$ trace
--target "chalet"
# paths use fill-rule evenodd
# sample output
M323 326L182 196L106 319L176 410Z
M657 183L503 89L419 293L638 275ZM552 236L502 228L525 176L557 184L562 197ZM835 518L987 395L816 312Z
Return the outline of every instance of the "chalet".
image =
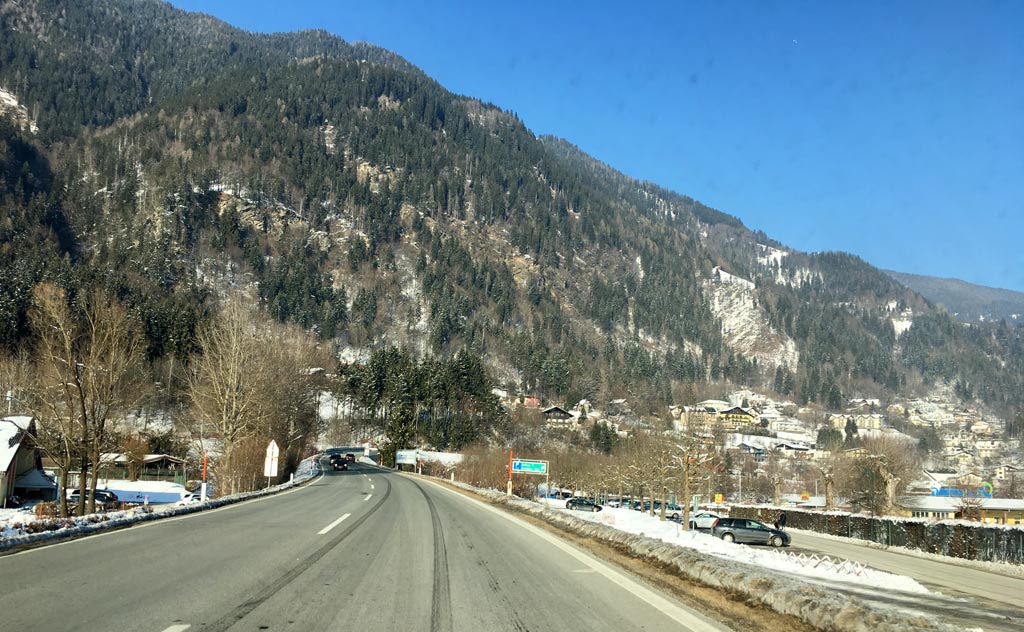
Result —
M795 434L802 433L806 433L807 429L805 425L797 420L783 417L769 422L768 429L777 433L781 432ZM764 421L762 417L762 422Z
M990 458L998 456L1005 448L1004 442L1000 440L977 440L974 444L980 458Z
M982 421L975 421L970 428L970 432L975 435L987 436L993 434L993 428L988 422Z
M759 415L752 409L745 409L741 407L734 407L726 410L719 411L718 418L721 422L724 428L729 429L741 428L748 425L760 423Z
M968 472L951 477L947 479L946 486L965 488L976 488L981 486L985 482L979 471L973 470Z
M953 449L943 453L943 458L944 464L950 467L958 469L966 469L973 465L975 460L974 455L967 451L962 449Z
M743 442L736 447L742 452L749 455L757 462L764 462L766 454L765 448L754 444Z
M775 444L774 449L785 453L792 456L807 456L811 450L810 446L797 442L786 441Z
M544 410L543 413L545 419L549 421L554 420L567 420L573 418L572 413L558 406L553 406Z
M879 414L830 414L826 416L826 421L831 424L833 428L840 429L845 429L846 425L851 421L856 424L858 429L867 429L876 430L881 429L882 425L883 416Z
M135 480L172 480L179 479L183 484L185 460L174 456L163 454L130 455L121 453L106 453L100 456L100 473L105 478L115 478Z
M8 499L14 496L50 500L56 496L56 484L43 473L41 459L33 439L36 429L36 421L30 416L14 416L0 419L0 506L6 506Z
M1012 475L1024 472L1024 468L1009 464L1003 464L993 468L993 478L998 481L1003 481L1009 479Z
M696 407L707 410L716 414L720 411L728 410L734 406L728 402L721 400L705 400L696 404Z
M569 429L574 429L578 427L578 416L558 406L553 406L544 410L543 413L547 425L557 427Z

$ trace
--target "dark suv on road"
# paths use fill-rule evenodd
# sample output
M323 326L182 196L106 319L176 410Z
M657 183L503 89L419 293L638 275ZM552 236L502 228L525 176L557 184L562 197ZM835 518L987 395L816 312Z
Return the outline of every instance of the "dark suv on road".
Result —
M711 534L728 542L768 545L775 547L790 546L790 537L788 533L771 527L760 521L746 518L718 518L714 523L711 529Z

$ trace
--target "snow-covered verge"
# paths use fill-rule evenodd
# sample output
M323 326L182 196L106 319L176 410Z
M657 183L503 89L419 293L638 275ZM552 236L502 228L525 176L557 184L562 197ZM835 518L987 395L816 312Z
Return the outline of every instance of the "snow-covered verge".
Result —
M782 614L793 616L816 628L841 632L901 632L909 629L936 632L960 629L934 620L925 614L898 610L837 592L834 587L837 582L908 593L928 593L926 589L912 579L872 570L861 576L852 576L806 568L786 561L786 556L772 550L725 543L705 534L697 534L679 529L674 523L664 523L638 512L611 509L593 514L577 514L519 498L508 498L503 493L455 483L459 487L484 497L493 503L531 515L570 533L603 542L637 557L655 562L681 576L710 587L722 590L748 602L762 605Z
M917 549L882 544L869 540L841 536L787 527L787 531L797 534L804 533L814 537L848 543L852 543L870 548L895 552L908 556L937 561L947 564L1010 576L1024 578L1024 565L1015 564L1007 562L994 562L971 560L922 551Z
M0 552L46 540L71 538L126 526L140 522L193 513L277 493L305 483L321 473L318 466L311 463L310 467L301 468L292 481L257 491L237 494L208 500L202 503L155 505L137 507L129 510L63 518L40 518L20 510L0 510Z

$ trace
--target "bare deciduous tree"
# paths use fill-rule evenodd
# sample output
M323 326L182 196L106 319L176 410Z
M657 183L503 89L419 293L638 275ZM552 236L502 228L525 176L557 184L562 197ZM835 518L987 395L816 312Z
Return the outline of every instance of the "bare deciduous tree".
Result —
M194 434L218 437L222 443L222 452L218 462L218 481L221 493L228 494L241 490L247 473L238 469L234 452L243 442L256 436L268 420L267 394L276 387L271 380L264 341L258 337L257 325L239 297L233 297L224 303L218 317L198 334L198 343L202 353L192 361L188 377L188 392L199 429L193 429Z
M195 419L191 422L193 435L216 437L221 443L221 453L215 463L214 470L221 493L228 494L251 489L261 481L251 473L257 469L262 472L263 458L253 445L262 445L264 449L271 439L277 442L286 459L285 466L294 466L321 431L316 408L316 394L323 386L319 382L325 360L309 336L275 323L258 319L242 297L235 295L225 302L218 317L197 335L202 354L193 360L188 375L188 390Z
M82 497L88 501L79 505L79 513L96 510L94 496L102 453L116 444L109 424L138 403L146 392L143 368L143 343L137 322L121 304L96 290L84 300L80 311L72 310L63 289L49 283L42 283L35 288L29 318L37 340L31 365L33 378L26 383L22 390L26 404L38 421L37 444L58 465L61 490L66 489L69 471L78 466L81 472L79 487ZM58 500L61 515L68 515L63 493Z

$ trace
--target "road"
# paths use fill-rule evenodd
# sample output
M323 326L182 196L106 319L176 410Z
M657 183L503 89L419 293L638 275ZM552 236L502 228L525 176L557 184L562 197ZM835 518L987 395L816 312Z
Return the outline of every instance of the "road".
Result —
M521 520L434 484L356 463L348 472L330 472L311 484L270 497L0 557L0 607L4 630L119 630L166 632L240 630L345 630L356 629L449 632L573 630L713 630L725 628L578 549Z
M938 613L946 612L948 616L972 625L982 625L987 629L1024 630L1024 578L987 571L938 560L914 556L893 550L880 549L857 543L817 536L809 531L790 532L793 538L792 552L822 554L860 562L876 569L910 577L941 595L927 601L891 594L886 596L893 604L917 601L916 607L923 607L928 611Z

